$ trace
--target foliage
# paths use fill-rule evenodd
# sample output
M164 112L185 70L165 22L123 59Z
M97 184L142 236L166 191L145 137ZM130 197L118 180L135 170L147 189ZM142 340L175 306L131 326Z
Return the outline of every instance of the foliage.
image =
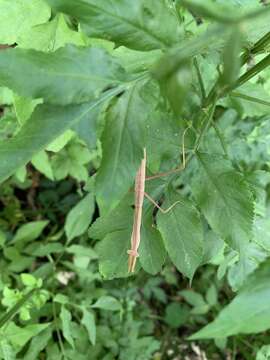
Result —
M260 360L269 358L269 259L270 255L269 218L269 177L270 55L270 9L268 1L246 0L75 0L0 0L0 207L0 293L0 359L105 359L172 359L179 355L216 358L227 356ZM132 190L145 148L147 155L147 174L168 173L162 177L146 181L146 191L164 209L175 206L165 215L148 201L144 200L138 263L134 277L128 273L127 260L133 221L134 197ZM182 161L182 171L167 173Z

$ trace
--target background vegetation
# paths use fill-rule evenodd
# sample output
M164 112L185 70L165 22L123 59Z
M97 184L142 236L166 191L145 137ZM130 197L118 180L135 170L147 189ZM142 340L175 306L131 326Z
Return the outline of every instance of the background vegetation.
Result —
M270 230L269 214L270 94L270 8L267 1L250 0L0 0L0 251L0 360L72 359L133 360L228 359L270 360ZM128 274L127 261L134 212L134 179L146 146L147 154L147 171L150 175L176 168L181 163L183 145L187 163L185 171L147 182L147 191L165 208L176 202L180 202L165 216L145 199L138 262L135 275Z

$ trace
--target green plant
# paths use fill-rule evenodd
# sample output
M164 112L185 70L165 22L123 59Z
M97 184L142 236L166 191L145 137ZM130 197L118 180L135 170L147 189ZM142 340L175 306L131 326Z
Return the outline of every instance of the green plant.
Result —
M0 287L2 294L0 317L0 359L69 359L75 356L79 359L148 359L169 356L166 331L175 336L178 328L185 328L181 336L190 340L213 339L209 355L236 348L226 339L232 336L244 358L257 357L267 357L269 339L258 336L251 355L243 348L242 334L264 334L269 328L269 259L270 252L269 223L269 157L270 73L268 67L270 63L270 8L267 3L254 0L136 0L55 0L15 1L0 0L0 43L5 45L0 51L0 141L1 220L0 247L2 253ZM186 168L182 171L146 182L146 191L164 208L177 204L164 215L145 199L143 207L140 248L135 280L128 272L128 254L132 230L134 197L132 190L145 147L147 151L147 174L151 176L177 168L182 157L183 137L185 132ZM176 269L187 279L180 282ZM156 313L151 313L151 301L155 305ZM148 278L159 273L163 274L156 278Z

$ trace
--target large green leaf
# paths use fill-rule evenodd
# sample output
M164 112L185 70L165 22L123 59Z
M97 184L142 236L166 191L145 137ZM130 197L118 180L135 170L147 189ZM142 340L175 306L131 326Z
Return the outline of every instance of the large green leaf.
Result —
M12 139L4 141L0 144L0 183L6 179L20 167L24 165L31 160L34 154L44 149L54 140L72 126L78 122L85 119L91 120L91 110L118 92L120 90L113 90L110 92L105 94L97 101L79 105L61 107L45 105L41 105L37 107L32 116L22 128L18 134ZM94 117L91 121L95 121Z
M166 200L163 205L164 209L168 208L175 203L178 202L167 214L158 213L157 221L158 227L161 233L167 250L171 259L179 271L185 275L190 279L192 279L195 272L199 265L201 264L203 256L203 231L201 221L198 212L192 203L174 191L170 190L166 195Z
M146 121L155 103L155 101L144 86L146 81L139 81L133 84L120 98L116 99L109 109L107 115L105 128L101 137L103 154L101 165L96 180L96 187L97 201L102 214L107 213L118 204L121 199L127 192L134 182L135 176L143 156L143 148L145 145Z
M70 15L78 19L82 25L82 29L90 36L112 40L119 45L124 45L131 48L139 50L148 50L162 48L175 44L179 39L179 35L178 20L166 4L165 0L135 0L137 1L124 0L45 0L51 5L53 9Z
M199 171L193 181L192 190L199 206L213 230L219 235L231 246L236 250L240 250L252 237L253 216L253 200L251 192L243 177L237 172L233 168L230 162L223 157L218 155L211 155L198 153L197 156Z
M124 72L116 60L104 50L100 48L79 48L69 45L64 48L59 49L53 53L45 53L33 50L28 50L17 48L13 49L9 49L1 53L0 62L0 79L1 85L6 86L21 95L33 98L42 98L49 103L61 105L86 102L97 98L103 90L109 86L119 84L124 78Z
M20 37L26 33L33 26L46 22L51 16L51 12L49 6L42 0L23 0L25 1L17 0L0 0L0 44L12 44L20 42Z
M231 302L231 303L224 308L213 322L205 326L203 329L191 336L191 339L224 338L232 335L241 334L257 333L269 329L270 325L270 304L269 300L270 296L270 279L269 262L266 263L247 280L246 285Z

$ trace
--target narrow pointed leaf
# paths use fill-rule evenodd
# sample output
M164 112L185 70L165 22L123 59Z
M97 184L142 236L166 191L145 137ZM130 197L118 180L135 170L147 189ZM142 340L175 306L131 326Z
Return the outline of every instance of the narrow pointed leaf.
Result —
M92 345L95 345L96 341L96 330L95 317L93 313L84 307L83 310L83 316L81 322L85 327L87 331L89 339Z
M61 307L60 318L62 323L62 327L63 335L66 340L71 346L73 349L74 347L74 341L72 336L71 323L72 317L70 311L63 306Z
M135 176L143 156L143 148L145 145L146 121L155 103L150 94L146 92L144 87L145 81L141 82L137 82L133 85L111 105L107 114L105 128L101 139L102 143L103 156L101 164L96 180L96 188L97 200L101 213L107 213L116 206L134 183Z
M73 208L71 210L68 214L66 218L65 227L65 231L69 242L76 237L82 235L86 231L89 226L91 222L95 206L94 198L93 194L89 193Z
M17 48L13 49L9 49L1 53L0 62L0 84L13 90L20 95L33 98L42 98L49 103L61 105L86 102L97 98L106 87L118 84L124 79L124 72L116 60L104 50L100 48L79 48L69 45L64 48L62 48L53 53L45 53L33 50L28 50Z

